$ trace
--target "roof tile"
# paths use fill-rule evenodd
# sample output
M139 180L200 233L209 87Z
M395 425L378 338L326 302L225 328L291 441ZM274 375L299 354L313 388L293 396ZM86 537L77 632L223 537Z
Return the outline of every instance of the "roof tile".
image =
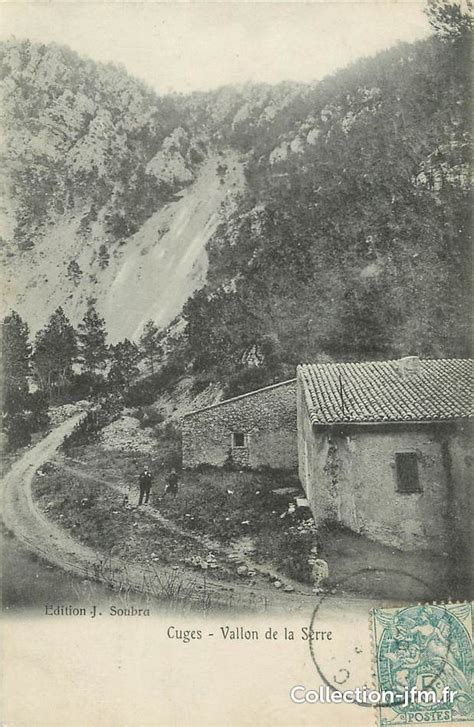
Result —
M445 421L449 419L471 417L473 413L473 359L442 359L420 360L418 369L410 371L403 367L403 360L355 363L307 364L298 367L298 378L302 381L311 421L317 424L344 422L411 421Z

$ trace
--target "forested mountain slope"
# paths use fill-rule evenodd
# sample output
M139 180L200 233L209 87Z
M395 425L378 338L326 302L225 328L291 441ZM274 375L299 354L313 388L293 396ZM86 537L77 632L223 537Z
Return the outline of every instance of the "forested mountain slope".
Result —
M415 353L427 356L465 355L470 345L470 266L469 37L433 38L411 45L401 45L313 84L248 85L183 96L159 97L120 69L85 60L66 49L14 41L4 46L1 64L4 98L2 109L5 205L4 252L10 275L8 303L18 309L35 331L60 303L75 323L80 319L88 298L94 297L113 339L138 336L146 320L153 319L165 327L184 305L185 330L176 345L176 354L199 378L232 382L229 391L234 393L287 376L301 360L380 358Z
M210 261L207 286L195 294L186 306L189 349L194 353L196 370L213 371L217 377L237 376L234 390L280 377L299 361L322 359L367 359L413 354L428 356L454 356L466 354L470 346L471 223L469 109L470 87L469 42L448 42L435 38L412 45L404 45L354 65L293 98L290 112L275 110L269 129L258 131L267 110L253 112L252 139L230 130L230 139L249 154L247 170L248 190L237 211L221 226L209 243ZM260 370L245 371L250 357Z

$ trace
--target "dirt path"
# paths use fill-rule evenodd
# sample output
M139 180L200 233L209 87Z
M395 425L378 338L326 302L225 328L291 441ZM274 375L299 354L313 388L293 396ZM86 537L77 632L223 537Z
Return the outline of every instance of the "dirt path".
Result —
M280 573L269 563L258 563L250 557L240 543L232 543L228 547L214 540L209 536L196 533L188 529L183 528L167 518L155 507L149 506L146 511L148 516L158 522L170 532L180 537L195 541L214 553L219 553L239 564L245 565L249 570L266 576L270 572L284 584L293 586L295 592L310 598L312 594L311 587L303 585L287 576ZM119 493L122 497L130 495L129 489L125 486L103 477L98 478L83 471L80 460L70 459L76 466L63 464L62 468L74 476L96 483L105 484Z
M198 605L209 607L222 606L260 611L269 608L288 611L297 611L311 603L311 598L301 593L280 593L271 587L253 586L242 583L213 582L204 576L171 567L153 565L146 567L125 563L118 559L111 559L76 541L42 514L33 501L31 487L34 474L39 467L53 457L65 438L85 414L81 413L63 423L23 455L13 466L3 480L3 502L2 517L5 525L26 547L46 560L68 572L91 579L104 581L116 589L129 589L149 593L158 598L187 600Z
M152 506L148 505L146 511L147 515L161 524L170 532L202 544L210 550L222 550L222 546L218 543L207 536L201 536L190 531L182 528L162 515L159 510ZM129 488L125 486L103 477L99 478L84 472L81 468L82 463L78 460L69 459L78 466L73 467L67 464L62 464L62 469L67 472L78 478L98 484L104 484L113 489L123 497L130 496ZM139 491L137 487L136 497L138 498Z
M81 570L85 559L98 558L94 552L79 544L43 516L34 504L31 491L31 483L36 470L53 456L65 438L85 414L81 413L63 423L27 452L13 466L3 480L3 501L2 516L5 526L26 546L45 556L51 562L62 567Z

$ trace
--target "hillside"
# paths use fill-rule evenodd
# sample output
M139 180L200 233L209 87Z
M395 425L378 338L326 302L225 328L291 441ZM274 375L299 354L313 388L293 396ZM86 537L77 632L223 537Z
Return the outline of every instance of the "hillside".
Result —
M159 326L167 326L180 312L188 296L205 282L207 270L207 254L205 246L218 224L221 206L242 184L241 165L232 155L225 156L235 169L229 178L229 185L221 185L215 170L220 157L211 155L200 167L193 182L185 187L179 195L148 218L136 233L119 245L110 246L106 265L101 262L100 250L105 236L99 224L93 226L91 239L85 244L83 236L77 234L77 218L74 214L66 215L47 227L32 249L9 257L6 296L14 300L14 307L28 322L33 331L38 330L60 304L75 325L82 319L88 299L92 297L105 319L110 342L115 342L125 337L137 340L147 320L153 319ZM76 263L80 273L68 274L72 260Z
M65 48L13 41L3 44L0 65L2 84L1 120L3 145L1 151L2 224L1 229L2 256L5 263L4 305L16 308L35 333L60 304L75 325L82 319L88 300L93 298L106 320L110 342L139 336L145 322L151 318L165 327L178 314L188 296L206 281L207 263L206 243L217 227L225 201L227 209L244 184L241 163L235 152L211 149L207 129L190 129L182 99L175 97L160 98L121 69L84 60ZM224 181L217 167L224 162L229 169Z
M185 326L175 353L199 379L227 382L231 394L285 377L300 360L380 358L415 353L426 356L466 355L470 346L470 218L469 38L454 39L438 37L394 49L356 63L317 84L248 85L189 95L159 97L120 69L84 60L67 49L13 41L4 45L1 68L4 99L1 118L4 134L2 187L5 191L3 247L8 274L7 304L17 308L34 332L60 303L73 322L78 323L91 296L105 319L111 341L138 336L149 318L164 327L183 310Z
M248 151L247 192L236 211L210 240L208 284L194 294L184 309L188 325L188 351L194 355L195 370L230 381L229 394L277 379L301 360L373 359L411 354L426 356L459 356L470 351L471 331L470 289L471 277L470 105L469 41L462 38L454 42L434 38L412 45L401 45L372 59L363 60L294 98L290 113L275 111L270 130L259 131L262 114L254 114L252 148L244 138L238 146Z

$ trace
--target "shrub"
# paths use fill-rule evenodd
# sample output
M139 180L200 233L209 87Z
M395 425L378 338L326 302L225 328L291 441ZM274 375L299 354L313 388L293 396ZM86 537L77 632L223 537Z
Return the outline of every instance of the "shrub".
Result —
M137 413L137 417L140 422L141 428L154 427L160 424L164 421L164 415L159 411L152 406L146 406L139 409Z
M68 401L79 401L88 398L92 396L105 395L107 391L107 383L104 377L100 374L85 372L78 374L74 374L68 388Z
M124 402L126 406L135 407L153 404L156 400L160 393L171 389L185 372L184 364L175 359L163 365L160 370L134 383L124 395Z
M311 569L308 560L311 550L316 544L317 531L313 521L309 520L301 522L298 526L291 526L284 534L284 548L281 553L281 564L284 571L291 577L303 582L311 583Z
M239 369L236 373L230 376L224 394L226 398L230 398L274 384L283 380L280 369L271 370L265 366L260 367L244 368Z
M165 438L171 441L177 442L181 442L181 431L178 425L172 422L168 422L163 429L163 434Z
M311 568L308 561L312 548L317 545L318 539L317 529L312 518L298 522L294 516L291 524L285 526L281 519L282 527L280 532L274 530L270 533L263 531L257 536L256 545L257 551L266 558L271 559L277 568L290 577L301 582L312 583L312 577Z
M63 447L67 450L76 446L98 441L100 438L100 433L103 427L110 423L118 417L122 408L119 399L113 396L107 398L103 398L95 408L89 411L74 428L70 435L64 440Z
M9 447L14 450L30 444L31 440L32 426L30 418L21 413L7 417L9 418L5 427L8 439Z
M208 386L216 381L215 377L209 374L202 372L198 372L200 373L195 374L193 383L192 388L192 394L195 396L199 394L207 388Z

